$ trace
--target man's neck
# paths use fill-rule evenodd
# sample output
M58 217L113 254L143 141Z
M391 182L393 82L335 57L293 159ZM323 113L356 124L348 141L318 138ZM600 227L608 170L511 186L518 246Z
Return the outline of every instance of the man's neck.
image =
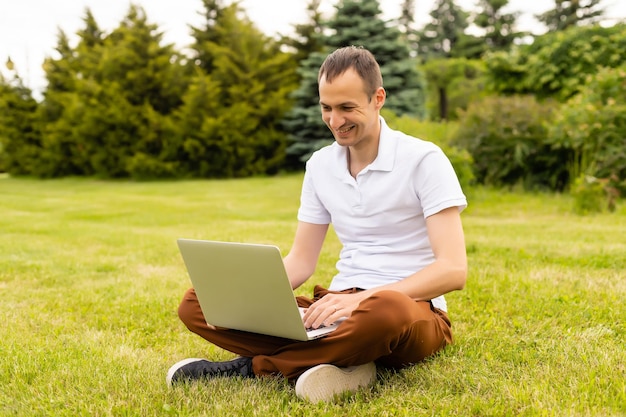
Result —
M367 143L366 146L350 146L347 150L347 163L350 174L355 178L361 171L375 160L378 154L378 149L380 138L380 134L378 134L373 141Z

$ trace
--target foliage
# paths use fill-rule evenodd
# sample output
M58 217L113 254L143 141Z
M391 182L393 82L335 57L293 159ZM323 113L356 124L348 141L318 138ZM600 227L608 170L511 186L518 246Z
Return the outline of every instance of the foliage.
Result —
M59 35L60 58L47 60L45 70L50 81L40 115L43 125L41 151L32 174L43 177L74 175L94 175L106 178L135 176L133 169L141 170L139 154L149 155L155 164L169 137L166 130L169 115L180 103L185 84L183 70L171 45L161 46L161 36L155 25L148 23L144 10L136 6L131 6L128 13L117 28L107 35L100 30L90 12L86 13L84 30L78 32L80 40L75 50L71 49L64 34Z
M607 28L598 26L573 27L568 30L550 33L537 37L531 45L523 45L506 52L501 52L488 55L486 61L491 89L497 93L506 94L532 94L541 99L550 97L565 101L577 93L586 80L588 75L596 72L600 66L614 68L626 63L626 56L623 52L626 48L626 23Z
M479 0L478 5L479 11L475 15L473 21L474 24L486 32L482 37L489 51L507 50L513 45L515 40L523 36L524 33L515 31L516 20L519 16L519 12L508 13L503 10L508 4L510 0Z
M498 174L477 157L477 179L504 185L521 181L530 187L543 186L559 190L583 173L609 180L622 194L626 193L624 138L622 73L612 69L625 65L626 23L611 27L577 26L594 20L600 13L597 1L577 2L557 0L555 9L543 15L562 30L537 37L532 44L508 48L520 34L513 31L517 13L505 13L508 0L481 0L473 22L483 30L484 37L466 34L467 14L451 0L438 0L431 12L432 21L421 32L420 51L416 50L412 16L414 0L402 1L402 16L394 21L382 20L379 0L342 0L336 3L335 14L326 22L322 17L319 0L308 0L309 21L296 27L296 38L275 40L264 36L243 13L238 3L226 0L203 0L204 27L191 28L193 39L189 56L184 56L171 45L162 45L162 35L140 7L132 6L117 28L108 34L101 30L90 10L86 10L75 47L63 31L59 31L55 54L43 63L48 83L42 103L36 103L28 89L14 80L0 82L0 167L12 174L45 177L84 175L108 178L233 177L275 173L283 169L300 169L312 152L333 140L321 119L318 102L317 71L326 54L334 48L354 44L368 47L380 62L388 97L385 108L404 120L425 118L456 120L460 109L466 118L460 131L481 119L479 108L488 101L468 105L491 92L506 95L533 95L539 100L554 98L565 103L548 133L536 127L544 118L534 111L514 117L510 99L507 112L491 109L485 113L514 130L534 126L515 140L516 157L497 162L508 167ZM462 58L481 55L486 46L492 51L486 57L486 78L482 62ZM522 112L545 105L527 103L516 108ZM505 148L508 139L499 144L493 139L495 149ZM516 136L504 131L503 137Z
M24 86L20 78L16 77L12 80L7 80L0 73L0 172L10 172L18 174L28 174L34 168L30 165L36 159L40 148L40 138L36 116L38 108L38 104L32 96L31 90Z
M430 13L430 20L419 33L418 55L422 60L427 61L434 58L447 58L460 55L456 51L461 40L468 26L468 13L456 5L455 0L437 0L434 5Z
M281 36L281 44L294 49L293 58L299 65L304 60L308 58L311 54L323 51L325 46L323 33L324 27L323 17L320 10L321 0L310 0L306 8L308 21L304 23L294 25L294 33L293 37L285 36Z
M546 188L554 190L562 190L566 185L567 173L564 161L566 157L565 152L554 151L548 142L548 130L546 124L551 121L556 108L555 104L548 102L538 102L533 96L513 96L509 97L487 97L471 104L466 111L461 112L460 125L451 144L468 150L474 161L474 170L478 183L496 186L511 186L519 184L527 189Z
M536 16L538 20L547 26L549 31L557 31L564 30L572 26L596 23L604 15L604 11L600 6L601 0L555 0L555 8Z
M287 150L286 168L292 170L301 170L314 151L333 142L332 134L322 119L319 104L318 82L317 78L319 69L325 58L326 53L314 53L301 62L298 69L301 79L300 86L291 95L294 101L294 106L282 121L286 131L290 132L289 137L289 144Z
M401 40L406 43L412 53L418 49L419 45L419 39L418 32L414 26L415 24L415 0L403 0L400 6L400 16L395 20L397 28L401 33Z
M588 77L588 81L579 93L562 106L556 118L552 124L549 132L550 142L555 149L566 151L569 156L568 165L570 178L575 179L580 176L585 175L609 180L620 193L626 195L626 64L618 68L602 68L597 73Z
M33 131L33 138L12 143L6 148L21 165L12 164L7 166L11 173L48 177L83 175L111 178L131 177L141 179L188 176L225 177L276 173L285 157L286 137L279 123L291 105L288 95L295 87L295 66L289 54L280 51L280 44L262 35L235 5L221 8L219 1L206 0L207 27L193 30L196 56L186 65L185 58L175 51L173 45L164 45L156 25L149 23L143 9L133 5L117 28L109 34L102 32L88 8L84 19L85 27L78 32L79 42L75 49L70 46L67 36L61 31L58 38L57 57L47 59L44 66L49 83L37 115L38 131ZM209 96L213 100L208 106L203 103Z
M484 66L480 60L468 60L464 58L449 58L445 59L432 59L428 61L421 67L426 76L428 88L428 109L432 119L437 120L445 120L456 119L458 110L467 108L468 103L477 99L484 90Z
M398 130L413 137L432 142L439 146L446 155L452 164L463 189L468 190L473 183L475 179L473 171L473 161L471 156L468 151L451 145L452 139L458 126L454 123L437 123L418 120L405 115L400 117L389 111L384 111L383 114L388 125L393 129Z
M281 52L278 44L265 36L247 19L241 18L238 5L234 3L214 13L206 13L212 18L205 22L207 27L193 29L197 56L193 63L199 69L192 80L192 86L183 99L185 103L175 115L177 151L172 162L179 161L184 174L206 177L238 177L259 174L272 174L278 171L285 157L286 137L280 126L280 122L292 104L288 95L295 87L296 78L295 65L288 54ZM213 2L206 1L207 7ZM211 102L206 102L208 96Z

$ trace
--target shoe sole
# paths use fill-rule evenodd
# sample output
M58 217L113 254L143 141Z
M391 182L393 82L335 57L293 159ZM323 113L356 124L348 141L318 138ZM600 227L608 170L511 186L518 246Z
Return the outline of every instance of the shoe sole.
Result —
M166 378L166 382L169 387L172 387L172 379L176 371L182 367L192 362L198 361L203 359L197 358L188 358L183 360L182 360L171 366L168 371Z
M330 401L337 395L348 392L354 392L363 387L369 386L376 378L376 365L372 362L367 364L345 368L341 368L327 364L319 365L304 372L297 380L295 389L297 397L313 402Z

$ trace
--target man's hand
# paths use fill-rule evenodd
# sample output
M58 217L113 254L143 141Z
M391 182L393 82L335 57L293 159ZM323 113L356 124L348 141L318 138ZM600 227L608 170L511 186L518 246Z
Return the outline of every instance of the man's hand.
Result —
M323 325L326 326L330 325L342 318L349 317L355 309L359 306L360 302L369 296L369 291L362 291L357 293L347 294L328 294L323 297L311 305L306 311L303 317L304 324L306 328L310 328L317 329Z

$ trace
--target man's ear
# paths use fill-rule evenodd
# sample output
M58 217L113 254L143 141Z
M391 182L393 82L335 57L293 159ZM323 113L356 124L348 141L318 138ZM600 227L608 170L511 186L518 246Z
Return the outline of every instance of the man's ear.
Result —
M375 96L375 102L377 110L380 110L383 106L385 102L386 98L386 92L384 88L383 87L379 87L376 91Z

